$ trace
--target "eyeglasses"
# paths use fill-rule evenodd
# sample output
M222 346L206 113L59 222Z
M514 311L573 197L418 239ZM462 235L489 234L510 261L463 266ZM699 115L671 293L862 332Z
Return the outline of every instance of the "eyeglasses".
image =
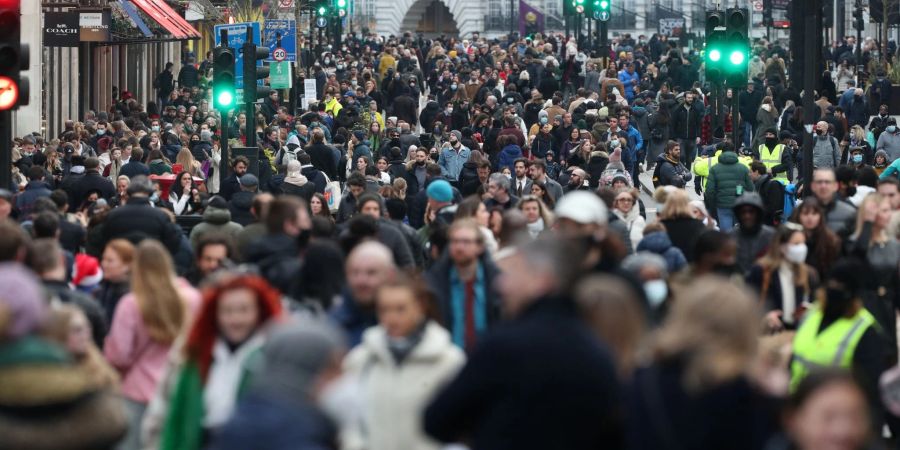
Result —
M624 202L633 203L634 201L634 199L630 197L622 197L624 198L619 198L615 200L618 202Z

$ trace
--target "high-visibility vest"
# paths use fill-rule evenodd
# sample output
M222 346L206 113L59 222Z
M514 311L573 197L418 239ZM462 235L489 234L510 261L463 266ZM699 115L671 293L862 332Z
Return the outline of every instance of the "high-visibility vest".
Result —
M760 160L770 172L773 167L781 164L782 154L784 148L784 144L777 144L771 153L763 143L759 147ZM775 175L774 179L781 182L785 185L789 183L786 170Z
M793 340L793 355L791 365L791 377L790 386L791 392L795 391L800 382L813 371L824 368L839 368L850 369L856 347L864 334L870 327L877 326L875 318L866 310L861 308L853 317L841 317L819 333L819 329L823 318L823 313L819 307L815 307L807 313Z

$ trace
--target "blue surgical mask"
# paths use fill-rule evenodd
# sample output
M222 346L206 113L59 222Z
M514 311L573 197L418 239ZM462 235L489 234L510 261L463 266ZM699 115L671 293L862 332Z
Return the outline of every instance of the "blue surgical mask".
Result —
M891 125L886 128L886 130L887 132L892 133L896 132L897 128L895 125Z
M458 85L454 83L455 84L451 84L451 90L456 90L458 87Z
M106 130L104 129L99 129L95 132L98 133L96 134L101 136L105 134Z
M856 155L852 155L852 161L857 164L861 163L863 159L861 154L854 154Z
M541 124L545 124L548 123L548 119L546 118L541 118L540 121Z
M665 280L659 279L646 282L643 286L644 288L645 294L652 308L657 308L665 301L668 295L668 287Z

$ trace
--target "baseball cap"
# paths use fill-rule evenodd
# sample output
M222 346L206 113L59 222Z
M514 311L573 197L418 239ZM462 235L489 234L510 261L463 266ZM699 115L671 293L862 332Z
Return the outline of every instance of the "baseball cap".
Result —
M258 178L254 175L250 173L247 173L240 177L239 182L241 186L252 187L258 186Z

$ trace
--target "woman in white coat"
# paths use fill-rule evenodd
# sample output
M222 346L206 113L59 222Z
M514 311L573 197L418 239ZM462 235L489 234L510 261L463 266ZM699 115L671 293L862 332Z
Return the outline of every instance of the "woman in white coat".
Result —
M453 344L447 331L427 316L432 300L426 288L418 282L406 279L401 279L381 286L375 298L379 324L365 332L361 343L348 354L344 362L345 372L358 378L362 407L361 421L342 431L341 446L343 450L438 450L442 446L425 435L422 424L423 412L431 399L443 385L450 381L465 363L464 353Z
M637 248L638 244L643 238L643 231L646 225L644 218L640 214L639 207L636 206L639 196L637 189L624 189L617 192L613 205L613 213L621 220L625 223L628 228L633 248Z

